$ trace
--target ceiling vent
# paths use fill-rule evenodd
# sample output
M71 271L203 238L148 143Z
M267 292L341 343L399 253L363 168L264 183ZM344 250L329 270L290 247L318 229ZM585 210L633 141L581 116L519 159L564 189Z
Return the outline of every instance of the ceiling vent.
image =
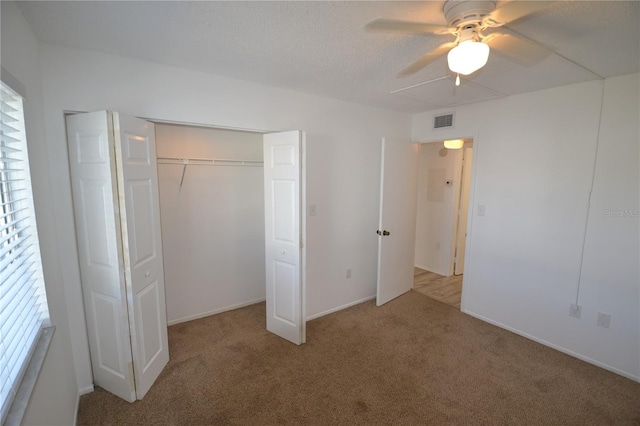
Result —
M453 122L454 114L453 113L434 117L434 124L433 128L435 129L442 128L446 128L453 127Z

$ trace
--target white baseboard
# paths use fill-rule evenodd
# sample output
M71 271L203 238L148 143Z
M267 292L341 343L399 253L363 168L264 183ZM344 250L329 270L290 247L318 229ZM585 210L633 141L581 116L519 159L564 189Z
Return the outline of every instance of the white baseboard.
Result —
M350 307L356 305L369 301L377 297L375 295L364 298L333 308L307 317L306 320L308 321L330 314Z
M258 299L220 308L213 310L184 317L176 319L170 320L167 323L168 326L174 325L180 323L194 320L217 314L228 311L233 310L265 301L265 298Z
M91 393L95 390L93 385L87 387L79 389L78 393L80 397L81 396L90 393Z
M463 312L469 315L491 324L509 331L536 342L559 351L576 358L627 378L640 383L640 377L624 371L617 368L578 353L534 336L511 327L468 310L464 310Z
M417 268L425 270L430 271L430 268L423 265L421 265L415 264L414 267Z
M77 395L75 409L75 414L74 419L73 426L77 426L78 415L79 409L79 404L81 396L90 393L94 391L94 387L92 384L91 386L83 388L78 390Z
M421 265L414 265L414 267L418 268L444 276L448 276L448 273L441 273L441 271L439 271L433 270L436 268L433 268Z

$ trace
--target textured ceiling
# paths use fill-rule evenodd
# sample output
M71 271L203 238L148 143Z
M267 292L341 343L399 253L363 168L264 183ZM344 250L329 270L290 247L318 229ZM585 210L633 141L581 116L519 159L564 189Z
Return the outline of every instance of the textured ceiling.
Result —
M401 1L289 1L285 2L263 1L198 2L180 1L70 1L19 1L19 7L40 41L91 50L213 73L239 79L401 111L418 112L447 107L508 95L640 71L640 1L568 1L551 3L544 11L509 24L509 29L547 46L555 52L534 65L518 64L493 51L486 66L456 88L443 56L418 73L409 77L396 78L396 74L409 64L440 44L453 40L452 36L390 34L365 32L364 25L379 17L446 24L442 11L444 1L405 2Z

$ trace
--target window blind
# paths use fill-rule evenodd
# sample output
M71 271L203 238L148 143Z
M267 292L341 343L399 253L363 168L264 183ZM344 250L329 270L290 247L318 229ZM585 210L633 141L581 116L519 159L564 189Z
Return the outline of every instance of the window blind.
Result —
M0 222L0 386L1 420L4 422L42 328L48 325L49 316L47 307L33 203L28 160L22 97L6 85L0 82Z

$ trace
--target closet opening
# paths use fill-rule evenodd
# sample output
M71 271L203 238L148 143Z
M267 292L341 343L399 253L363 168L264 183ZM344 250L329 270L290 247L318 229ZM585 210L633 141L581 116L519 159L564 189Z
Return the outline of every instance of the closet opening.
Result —
M263 133L221 129L180 124L156 123L156 148L166 295L168 326L265 301L265 212L263 158Z
M304 194L305 177L304 156L305 134L299 130L266 134L162 123L155 125L146 120L112 111L71 114L66 117L69 159L85 315L95 384L130 402L143 398L169 360L167 326L266 301L266 330L297 344L305 343L305 247Z
M167 326L266 301L266 330L297 344L305 343L305 241L304 200L305 177L304 156L305 134L299 130L266 134L171 124L158 124L114 111L68 114L66 121L79 265L93 375L96 384L129 402L142 399L169 361Z

